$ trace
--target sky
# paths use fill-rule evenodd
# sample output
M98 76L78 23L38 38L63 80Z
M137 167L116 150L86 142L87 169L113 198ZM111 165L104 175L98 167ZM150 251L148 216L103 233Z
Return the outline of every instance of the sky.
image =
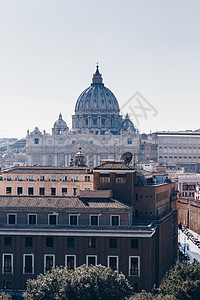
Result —
M0 102L1 106L0 125L0 138L7 137L25 137L28 128L32 132L37 125L42 130L50 131L60 112L70 128L71 126L71 117L74 113L75 103L81 92L90 85L97 61L105 85L113 92L117 98L123 114L128 113L139 131L148 133L163 130L195 130L200 128L200 16L200 0L188 0L83 0L0 0Z

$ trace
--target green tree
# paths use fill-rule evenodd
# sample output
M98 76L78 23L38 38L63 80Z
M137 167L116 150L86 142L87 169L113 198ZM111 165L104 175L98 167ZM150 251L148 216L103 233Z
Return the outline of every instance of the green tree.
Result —
M62 267L57 267L44 275L42 274L38 275L36 280L29 279L27 282L27 288L24 297L27 300L95 300L115 300L117 299L122 300L131 295L132 289L128 282L123 274L119 274L115 271L101 265L88 267L83 265L73 271Z
M175 297L175 299L182 300L199 300L200 298L200 264L196 261L195 260L192 264L185 262L181 263L177 262L176 266L166 274L164 281L163 281L158 290L158 295L167 296L165 295L170 295Z

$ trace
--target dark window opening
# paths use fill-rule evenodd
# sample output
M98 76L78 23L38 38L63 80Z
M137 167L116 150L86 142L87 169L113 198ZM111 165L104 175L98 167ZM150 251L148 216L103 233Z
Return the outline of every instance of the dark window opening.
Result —
M110 239L109 242L109 247L112 248L117 248L117 239Z
M57 221L57 215L49 215L49 225L56 225Z
M12 192L12 187L6 187L6 194L11 194Z
M53 247L53 238L51 237L46 237L46 247Z
M76 215L70 215L70 225L78 225L78 216Z
M88 241L88 248L95 248L96 246L96 239L94 238L89 238Z
M8 224L14 225L15 223L16 225L16 215L12 214L11 213L8 217Z
M28 190L28 195L33 195L35 193L33 191L33 187L29 187Z
M21 187L17 187L17 194L20 195L23 193L23 188Z
M51 196L55 196L56 194L56 188L51 188Z
M134 249L138 249L138 238L133 238L135 239L131 239L131 248Z
M91 218L91 225L98 225L99 221L99 216L90 216Z
M70 248L74 248L74 238L67 238L67 247Z
M32 247L32 237L25 237L25 247Z
M35 225L36 223L36 215L29 215L28 217L29 225Z
M4 246L7 247L11 247L12 245L12 237L7 236L5 237L4 238Z
M32 259L33 259L32 255L25 255L25 260L24 273L28 273L31 274L33 272L32 267Z
M45 195L45 188L41 187L40 189L39 187L39 195Z

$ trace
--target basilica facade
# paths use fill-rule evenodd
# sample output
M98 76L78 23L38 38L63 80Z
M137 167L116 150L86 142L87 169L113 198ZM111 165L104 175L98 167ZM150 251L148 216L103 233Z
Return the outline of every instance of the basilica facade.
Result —
M48 166L66 166L73 165L73 160L78 149L81 148L85 155L85 163L89 166L95 166L100 164L102 160L113 159L118 161L125 152L131 152L136 159L139 152L140 138L137 130L127 114L124 119L120 114L119 103L115 96L108 88L104 86L102 76L97 65L95 75L94 73L91 85L82 92L76 102L75 109L75 113L72 117L72 128L70 130L60 114L58 120L54 123L51 134L47 133L44 129L43 133L36 127L33 132L27 131L26 142L27 165L31 166L35 165Z

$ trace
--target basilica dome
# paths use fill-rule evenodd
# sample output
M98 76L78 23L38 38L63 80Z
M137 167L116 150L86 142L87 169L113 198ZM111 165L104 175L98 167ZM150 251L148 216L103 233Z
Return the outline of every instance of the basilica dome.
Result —
M92 81L91 86L85 89L81 94L78 99L76 103L75 110L75 112L82 113L89 112L87 111L96 112L114 112L119 113L119 105L117 100L113 93L107 88L104 86L101 74L100 74L98 65L97 64L96 72L93 77Z
M104 86L102 76L99 71L99 66L97 65L95 74L93 76L92 82L90 86L83 91L80 95L76 103L75 108L75 114L72 118L72 131L80 133L87 130L91 133L98 134L104 134L108 131L114 134L119 134L121 126L122 117L119 113L120 111L118 102L115 96L108 88Z

